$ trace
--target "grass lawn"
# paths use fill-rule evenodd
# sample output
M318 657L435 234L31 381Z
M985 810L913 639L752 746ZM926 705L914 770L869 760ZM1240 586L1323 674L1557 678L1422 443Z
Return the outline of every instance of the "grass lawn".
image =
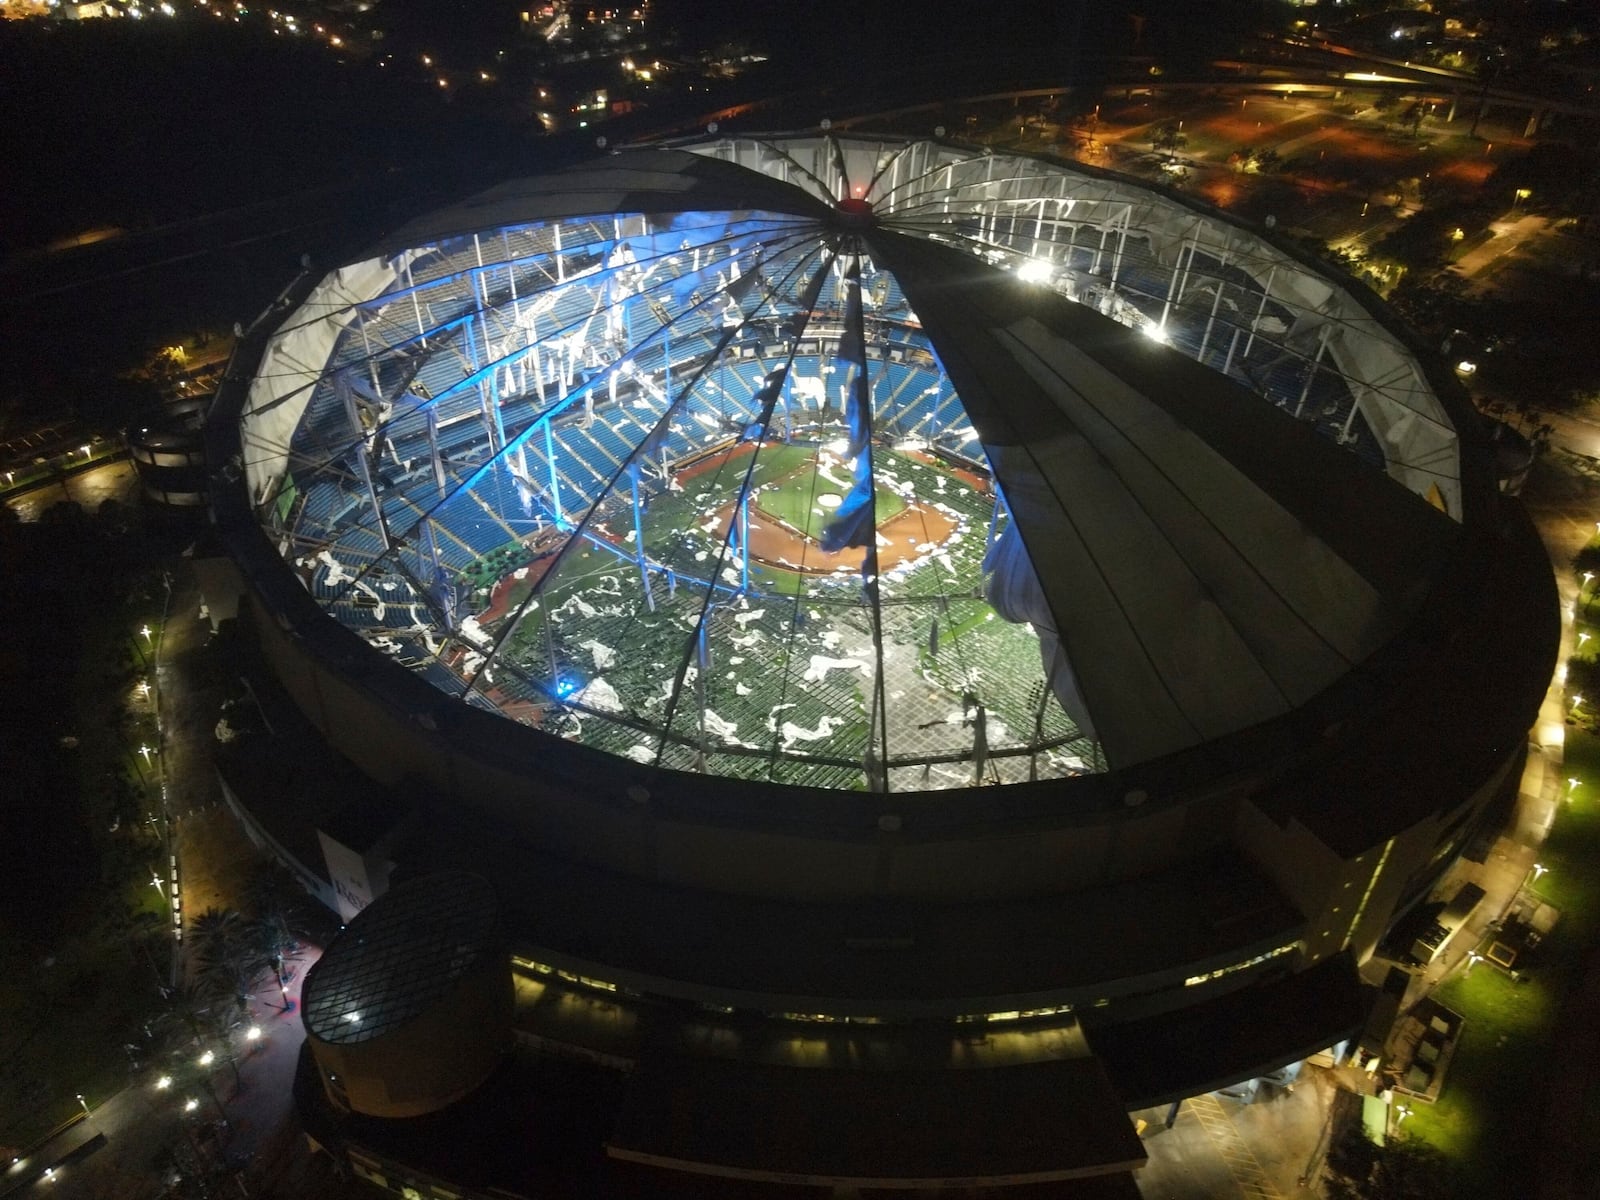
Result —
M1528 891L1561 910L1560 923L1529 958L1520 983L1486 962L1452 977L1435 990L1435 998L1467 1019L1438 1104L1415 1104L1404 1131L1437 1146L1465 1167L1468 1196L1499 1197L1522 1194L1537 1139L1518 1135L1543 1118L1544 1079L1561 1051L1556 1039L1563 1000L1582 973L1600 930L1600 883L1591 872L1600 857L1600 738L1569 726L1566 748L1566 773L1581 781L1571 800L1563 805L1539 859L1548 869Z
M116 781L121 774L138 778L135 746L156 740L149 701L135 698L132 680L117 664L130 652L141 676L148 677L144 664L160 631L154 612L104 606L72 629L80 647L62 724L77 740L62 761L82 808L73 823L83 830L82 851L88 874L55 899L60 915L53 928L0 938L0 1146L25 1147L77 1111L77 1094L98 1105L125 1084L130 1064L123 1045L140 1042L143 1022L156 1011L159 980L153 960L167 944L155 938L148 952L138 931L165 928L169 919L162 893L149 885L158 860L155 835L141 823L139 807L157 802L152 772L145 783L121 794ZM147 625L153 632L147 641L137 631Z

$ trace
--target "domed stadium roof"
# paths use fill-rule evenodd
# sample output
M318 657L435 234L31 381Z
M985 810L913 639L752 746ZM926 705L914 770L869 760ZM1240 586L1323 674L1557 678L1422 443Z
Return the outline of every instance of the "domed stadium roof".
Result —
M1356 292L1242 226L1126 179L1065 164L922 141L810 135L726 138L624 153L501 187L405 227L371 256L332 272L271 339L244 408L245 467L260 520L325 611L450 694L554 734L654 766L815 787L913 790L1069 776L1141 763L1289 713L1341 678L1416 616L1458 536L1464 501L1456 426L1414 356Z

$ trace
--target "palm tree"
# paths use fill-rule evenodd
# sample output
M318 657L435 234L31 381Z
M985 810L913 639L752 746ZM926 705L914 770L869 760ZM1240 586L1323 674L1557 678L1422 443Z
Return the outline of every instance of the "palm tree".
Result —
M316 915L308 896L293 876L275 862L261 863L246 884L247 906L253 918L251 923L257 946L275 968L280 984L284 983L286 955L297 949L300 942L313 937Z
M216 1017L214 1010L214 997L204 988L188 982L181 982L175 987L166 989L163 994L166 1006L164 1019L181 1023L197 1041L215 1035Z
M211 908L201 913L190 922L189 935L194 980L199 987L215 996L231 996L243 1012L256 978L272 959L263 952L257 932L238 911Z

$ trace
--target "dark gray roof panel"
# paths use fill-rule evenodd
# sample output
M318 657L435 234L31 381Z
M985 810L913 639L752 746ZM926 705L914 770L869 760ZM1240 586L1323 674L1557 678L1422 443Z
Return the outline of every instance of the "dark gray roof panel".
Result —
M499 940L499 905L493 888L484 878L461 870L434 874L390 891L351 920L308 974L302 996L302 1017L309 1036L329 1044L368 1042L407 1024L449 993L459 979L490 956L504 953Z
M405 224L384 240L380 252L408 250L447 238L570 217L618 213L668 214L685 212L758 210L818 218L826 214L826 207L790 186L725 162L679 150L636 150L505 183Z

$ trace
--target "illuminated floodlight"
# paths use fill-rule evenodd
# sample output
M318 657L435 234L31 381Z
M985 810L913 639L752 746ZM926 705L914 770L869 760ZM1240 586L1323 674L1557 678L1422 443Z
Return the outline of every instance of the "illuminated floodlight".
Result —
M198 1108L198 1102L195 1098L191 1097L185 1100L183 1108L184 1112L192 1112Z
M173 1081L171 1075L163 1075L156 1081L155 1086L157 1090L167 1090L171 1085Z
M1021 281L1031 283L1045 283L1050 281L1054 273L1054 267L1047 261L1034 258L1030 258L1023 261L1016 269L1016 274Z
M1456 372L1462 376L1469 376L1475 373L1477 369L1476 363L1470 360L1463 359L1457 362L1456 367Z
M247 1041L256 1041L260 1039L261 1035L261 1028L257 1025L252 1025L246 1030L245 1037Z
M1145 336L1158 343L1165 344L1169 343L1170 338L1164 326L1147 322L1141 329Z
M201 1067L210 1066L215 1060L215 1055L213 1051L207 1050L199 1057L198 1062Z

